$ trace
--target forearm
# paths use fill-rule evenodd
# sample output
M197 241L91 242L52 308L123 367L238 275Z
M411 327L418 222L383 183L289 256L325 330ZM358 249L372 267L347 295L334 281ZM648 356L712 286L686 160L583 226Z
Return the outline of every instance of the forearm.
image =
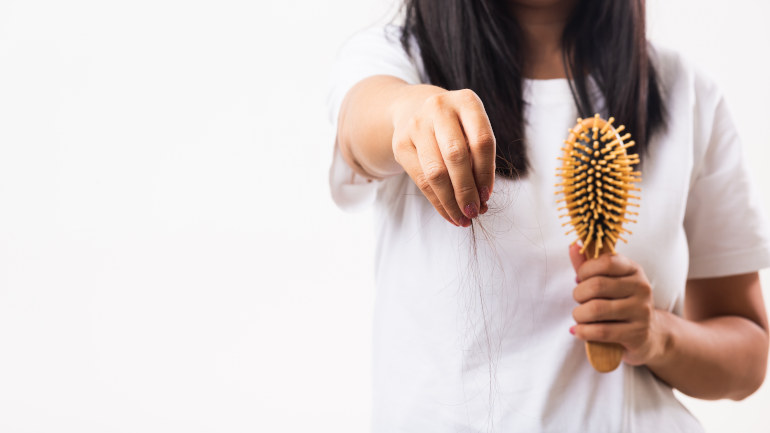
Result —
M660 356L646 365L658 377L673 387L690 396L703 399L714 399L727 398L739 400L753 393L763 382L766 370L768 354L768 333L757 324L746 318L738 316L721 316L699 321L691 321L658 309L659 326L665 334L665 348Z
M340 109L337 134L342 154L346 161L360 174L373 178L384 178L399 173L404 170L395 160L392 145L392 140L395 123L418 110L428 97L445 90L434 86L424 85L410 85L397 78L389 76L374 76L363 80L352 88L346 96Z

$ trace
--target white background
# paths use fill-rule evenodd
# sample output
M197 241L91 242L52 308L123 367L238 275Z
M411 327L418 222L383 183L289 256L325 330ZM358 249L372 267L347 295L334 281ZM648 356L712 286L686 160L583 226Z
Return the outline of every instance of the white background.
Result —
M326 76L338 46L353 32L393 14L392 0L183 1L165 0L103 1L5 0L0 3L0 432L363 432L368 428L373 236L369 213L344 214L332 206L326 183L333 135L325 111ZM744 139L746 152L766 206L770 206L769 121L770 3L764 0L654 0L649 3L650 37L681 51L712 74L725 91ZM743 403L686 401L711 432L768 432L770 385L766 385Z

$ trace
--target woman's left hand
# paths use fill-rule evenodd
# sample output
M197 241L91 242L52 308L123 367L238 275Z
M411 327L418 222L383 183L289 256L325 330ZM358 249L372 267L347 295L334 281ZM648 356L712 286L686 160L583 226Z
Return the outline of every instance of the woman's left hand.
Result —
M661 312L654 307L651 286L641 266L624 256L620 255L601 254L598 258L588 260L580 252L580 245L572 244L569 251L571 260L576 272L578 285L573 292L573 297L580 305L573 310L573 317L578 324L569 329L577 338L587 341L620 343L625 349L623 360L630 365L643 365L662 355L666 345L666 337L658 319Z

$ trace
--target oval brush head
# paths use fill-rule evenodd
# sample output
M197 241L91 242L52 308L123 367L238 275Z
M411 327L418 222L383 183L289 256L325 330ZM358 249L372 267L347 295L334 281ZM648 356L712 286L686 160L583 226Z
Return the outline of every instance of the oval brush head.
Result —
M633 165L639 162L638 154L627 154L626 150L634 145L634 141L629 141L631 134L619 135L626 129L622 125L617 128L613 128L614 117L606 121L597 114L591 119L578 119L577 125L569 130L569 137L564 141L563 156L558 158L563 163L556 174L564 180L555 186L562 188L556 192L565 196L556 203L567 202L558 210L567 210L561 217L569 216L570 220L562 225L572 224L573 228L566 233L576 232L583 245L581 252L595 259L603 249L607 248L614 254L614 246L618 239L628 242L620 233L632 233L623 227L624 222L636 222L625 217L629 215L639 215L628 210L628 206L640 206L628 200L641 198L629 192L641 190L633 185L641 180L639 171L633 171Z
M629 206L640 206L628 200L641 198L631 194L630 191L641 191L634 184L641 181L640 172L633 170L633 165L639 162L638 154L628 154L626 150L635 144L630 138L630 134L619 135L625 130L625 126L613 127L614 118L605 121L597 113L592 119L577 119L577 124L571 128L563 149L562 164L558 169L557 176L562 178L562 182L555 185L561 188L556 193L565 196L556 202L566 202L559 210L567 210L562 216L571 218L562 225L572 224L573 228L566 233L575 232L583 244L580 252L588 258L597 258L601 252L615 254L615 245L618 239L628 242L620 234L631 232L623 227L624 222L636 222L625 217L639 214L627 210ZM622 346L612 343L586 342L586 348L589 360L597 371L606 372L614 370L621 362L623 351Z

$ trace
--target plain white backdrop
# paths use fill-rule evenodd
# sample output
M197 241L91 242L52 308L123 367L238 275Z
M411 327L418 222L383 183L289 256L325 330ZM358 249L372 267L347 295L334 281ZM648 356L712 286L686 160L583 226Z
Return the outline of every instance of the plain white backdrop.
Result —
M393 0L188 1L174 0L97 1L7 0L0 2L0 433L213 432L364 432L368 428L373 236L369 213L345 214L333 207L326 185L333 135L325 109L326 76L338 47L352 32L389 19L395 11ZM770 25L770 3L763 0L657 0L648 2L650 36L655 41L680 50L714 77L726 94L743 137L747 154L766 207L770 211L770 142L767 127L770 116ZM685 400L710 432L766 432L770 423L770 384L743 402ZM764 285L770 288L770 275L763 273Z

